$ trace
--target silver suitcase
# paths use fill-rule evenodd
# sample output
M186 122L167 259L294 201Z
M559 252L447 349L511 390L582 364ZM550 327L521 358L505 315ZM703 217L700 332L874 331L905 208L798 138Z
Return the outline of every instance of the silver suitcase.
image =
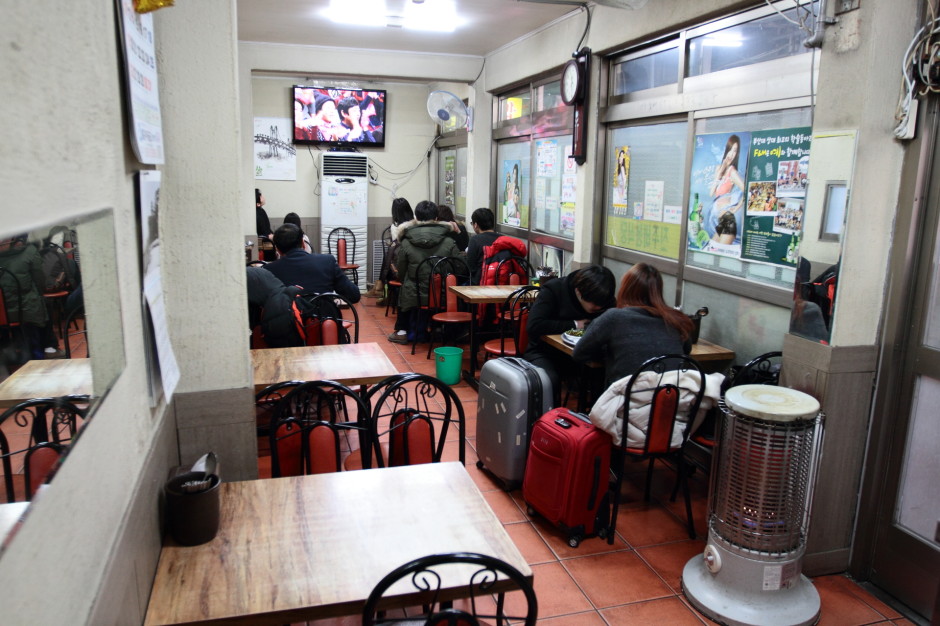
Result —
M481 369L478 396L476 443L478 458L477 467L486 470L499 480L507 491L520 487L523 481L531 427L540 416L551 409L552 397L551 383L545 371L520 358L512 357L502 357L487 361Z

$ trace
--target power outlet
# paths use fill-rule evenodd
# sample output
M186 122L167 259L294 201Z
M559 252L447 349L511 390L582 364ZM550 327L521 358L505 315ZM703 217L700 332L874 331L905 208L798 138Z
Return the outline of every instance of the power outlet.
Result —
M834 14L837 15L858 9L860 5L860 0L836 0L834 10Z

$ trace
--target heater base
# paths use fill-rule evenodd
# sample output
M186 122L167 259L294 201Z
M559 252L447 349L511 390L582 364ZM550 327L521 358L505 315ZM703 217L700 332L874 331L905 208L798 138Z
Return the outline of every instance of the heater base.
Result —
M818 593L808 578L800 574L798 580L788 588L769 591L743 588L720 574L731 572L720 571L715 575L707 569L704 557L699 555L692 558L685 566L682 576L682 588L690 603L704 615L719 623L734 626L808 626L816 623L820 615L820 601Z

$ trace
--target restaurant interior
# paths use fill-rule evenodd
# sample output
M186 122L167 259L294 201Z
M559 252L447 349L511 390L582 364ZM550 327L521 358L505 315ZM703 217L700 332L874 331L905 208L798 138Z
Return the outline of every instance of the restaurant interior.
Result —
M650 501L644 501L645 464L627 465L615 532L570 545L563 534L476 465L478 390L466 378L447 386L463 410L462 428L450 432L439 469L391 468L336 472L343 494L318 477L277 478L258 426L255 399L267 350L253 350L246 307L245 261L264 257L250 200L262 189L272 226L294 211L319 252L336 226L350 226L361 291L375 283L394 197L447 203L468 227L474 208L492 208L498 232L524 241L530 265L563 277L592 263L608 267L617 279L639 262L663 274L668 304L699 318L700 351L715 349L711 370L731 374L760 354L781 352L778 385L818 400L819 429L799 566L818 596L820 624L927 623L940 619L940 508L936 486L940 372L938 128L933 39L939 24L934 1L607 0L582 4L533 0L457 1L458 10L475 8L496 22L457 33L416 34L407 27L363 32L319 14L305 23L303 2L274 8L259 0L14 2L2 6L3 182L7 191L0 240L23 234L37 241L64 226L81 270L82 314L74 321L55 298L46 298L64 355L3 361L0 408L32 398L69 396L82 415L49 482L30 492L21 475L1 517L14 521L0 548L0 612L10 624L177 623L212 604L199 589L247 587L239 623L359 623L362 602L382 574L344 566L343 557L415 558L399 535L363 539L352 532L424 525L434 513L395 471L436 486L450 476L476 538L454 549L503 551L535 586L539 621L556 624L711 623L683 588L683 570L711 541L715 468L704 463L688 479L695 538L690 538L674 468L657 462ZM304 532L275 572L248 558L231 570L196 569L209 545L181 548L169 535L164 483L208 451L218 456L224 545L255 545L281 506ZM356 305L358 342L319 354L315 369L363 391L389 373L441 374L426 347L390 343L395 313L366 296ZM382 95L382 128L372 128L373 146L294 142L295 85ZM740 210L710 224L712 178L733 144L738 155ZM362 167L354 209L331 167ZM292 612L273 601L288 588L328 611ZM285 358L270 364L269 383L298 379L303 363ZM342 541L315 543L314 523L335 528ZM371 488L385 507L342 497ZM462 369L478 370L463 339ZM256 529L225 527L238 518L258 521ZM571 393L566 406L584 409L585 394ZM141 88L151 93L151 108L141 108ZM260 497L273 498L274 506L256 510ZM806 322L815 306L820 324Z

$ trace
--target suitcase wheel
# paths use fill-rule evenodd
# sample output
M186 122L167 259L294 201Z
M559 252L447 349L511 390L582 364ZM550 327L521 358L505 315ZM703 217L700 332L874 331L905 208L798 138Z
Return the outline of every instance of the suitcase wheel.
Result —
M581 541L582 537L578 535L573 536L569 537L568 542L569 546L573 548L577 548Z
M527 506L526 510L527 514L529 517L533 517L536 515L536 511L530 506Z
M482 460L478 460L476 463L476 466L477 468L482 470L484 467Z

